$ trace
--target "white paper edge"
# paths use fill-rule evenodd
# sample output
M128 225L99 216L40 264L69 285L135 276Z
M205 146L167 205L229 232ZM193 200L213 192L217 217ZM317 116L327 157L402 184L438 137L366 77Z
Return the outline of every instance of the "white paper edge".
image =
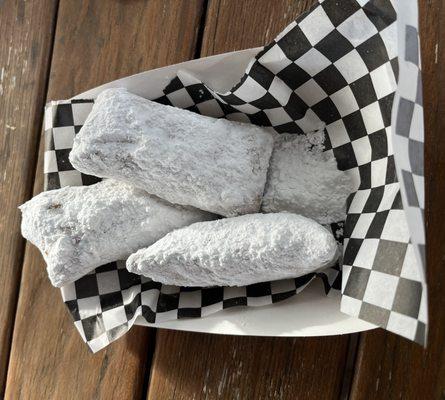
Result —
M340 292L334 291L328 297L324 295L321 281L314 281L302 292L284 301L266 306L236 307L217 312L201 318L192 318L162 322L152 324L148 323L141 317L136 320L136 324L153 327L196 332L250 336L305 337L318 336L327 336L360 332L376 328L373 324L349 316L340 312Z

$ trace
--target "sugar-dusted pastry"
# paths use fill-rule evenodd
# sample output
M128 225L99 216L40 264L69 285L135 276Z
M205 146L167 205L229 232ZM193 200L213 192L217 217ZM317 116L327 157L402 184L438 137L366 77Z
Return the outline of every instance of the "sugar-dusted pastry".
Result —
M300 276L330 265L338 256L337 244L331 232L314 221L296 214L284 213L274 214L253 214L206 222L199 222L184 228L173 231L146 249L142 249L129 257L126 264L129 271L146 276L164 284L187 286L242 286L259 282Z
M315 133L304 135L283 134L276 137L275 144L270 163L270 167L262 207L263 212L278 212L285 211L300 214L313 219L320 223L325 224L342 221L346 218L346 200L353 190L353 183L347 173L338 169L336 160L331 151L323 152L323 147L324 134L320 131Z
M204 116L188 111L156 103L130 93L123 89L109 89L99 95L89 116L74 141L74 145L70 155L70 160L74 167L82 172L98 176L123 180L173 203L192 206L225 216L259 212L273 143L273 135L264 129L252 125Z
M80 187L69 187L41 193L21 206L22 216L22 235L39 248L47 264L47 269L52 285L59 287L77 279L103 264L125 258L139 248L150 245L172 230L199 221L211 219L213 215L196 209L187 209L167 203L127 184L111 180L107 180L90 186Z

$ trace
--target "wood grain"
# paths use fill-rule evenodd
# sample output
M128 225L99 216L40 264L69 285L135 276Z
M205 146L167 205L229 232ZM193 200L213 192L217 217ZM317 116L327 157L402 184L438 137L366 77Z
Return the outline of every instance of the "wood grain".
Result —
M428 399L445 399L445 350L443 345L445 334L445 251L444 243L445 237L445 213L443 200L445 196L445 162L443 156L445 149L445 121L444 117L445 109L445 31L443 23L445 19L445 3L440 0L434 0L420 3L420 26L422 50L426 144L426 210L427 232L427 257L430 325L427 351L411 342L381 330L361 335L361 339L356 367L356 373L350 399Z
M241 1L235 0L209 0L207 15L201 51L201 57L264 45L273 39L290 22L316 2L316 0L245 0Z
M66 98L103 83L139 72L187 60L193 57L195 49L201 16L204 11L204 0L130 0L116 0L104 3L91 0L83 1L81 8L77 1L61 0L50 78L48 98Z
M153 362L148 396L148 400L169 399L179 400L202 399L253 399L257 400L284 399L337 399L340 393L344 364L344 356L347 349L347 340L338 341L334 338L315 338L311 339L293 338L261 338L215 335L159 330L156 343L156 349Z
M39 3L7 0L0 3L0 157L0 243L0 398L3 397L9 351L18 292L25 243L20 234L20 214L17 207L31 195L37 154L37 146L42 118L42 109L45 95L57 1L53 0L43 0Z
M148 349L151 332L148 328L135 328L123 338L96 355L92 355L83 344L61 299L59 292L49 284L42 259L36 249L28 244L26 248L20 292L7 379L6 399L131 399L140 398L150 357ZM112 1L106 2L61 0L59 7L48 93L48 99L66 98L101 83L148 69L185 60L193 56L203 4L201 0L165 1L161 0L143 1ZM34 194L42 190L42 148L39 154Z
M5 394L5 399L129 399L146 397L152 399L335 399L348 393L348 381L344 379L348 352L355 344L347 336L312 339L256 338L221 336L160 330L157 335L155 355L151 364L151 345L154 331L136 327L122 339L96 355L89 353L76 332L58 291L49 285L42 259L34 247L27 244ZM169 0L115 0L107 2L60 0L47 98L64 98L110 80L151 68L185 60L197 55L203 56L262 45L271 39L301 11L309 7L315 0ZM361 335L350 399L445 399L445 351L442 346L445 335L445 249L443 245L445 234L443 202L445 191L444 131L445 91L445 28L439 23L445 20L445 3L440 0L420 2L425 95L428 270L431 326L427 351L410 342L380 330ZM30 195L50 58L57 0L0 0L0 56L2 72L0 103L0 169L1 173L0 206L9 212L0 215L0 302L0 380L8 357L8 347L24 245L19 235L19 217L15 207ZM34 193L42 189L42 157L39 157ZM208 3L203 36L199 38L201 17ZM144 386L149 379L148 395ZM202 40L201 51L196 45Z
M214 335L162 330L158 330L147 400L166 399L259 399L337 399L342 391L343 377L348 352L349 336L318 338L258 338ZM250 1L219 0L210 2L208 8L201 55L204 56L266 44L301 12L309 7L314 1Z

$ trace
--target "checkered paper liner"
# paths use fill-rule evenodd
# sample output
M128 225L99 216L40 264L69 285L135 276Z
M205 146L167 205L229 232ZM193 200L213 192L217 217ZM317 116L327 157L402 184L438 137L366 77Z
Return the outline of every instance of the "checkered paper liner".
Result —
M332 224L331 229L340 242L344 234L343 279L337 267L296 279L264 283L238 288L182 288L162 285L128 272L121 261L105 265L62 289L62 295L74 318L76 327L92 350L97 351L125 333L139 316L151 323L187 317L201 317L232 306L271 304L299 293L318 275L324 280L325 290L342 288L342 311L422 343L426 335L426 289L424 277L423 184L423 137L420 62L417 29L417 5L414 0L403 0L403 6L397 17L397 3L389 0L324 0L293 22L251 61L239 83L226 93L218 93L187 71L180 71L156 101L214 117L222 117L270 127L279 133L309 133L325 125L326 151L332 152L340 169L347 170L358 189L349 197L346 223ZM71 185L87 185L97 182L98 178L82 174L70 165L68 157L74 138L91 110L94 99L57 101L48 104L45 117L45 190ZM411 235L409 227L417 229Z
M182 318L202 317L224 309L236 306L261 306L275 303L286 299L302 291L315 278L322 279L325 295L332 289L341 290L341 276L339 264L321 272L313 273L297 278L238 287L193 288L164 285L130 272L125 267L125 261L121 260L104 265L73 283L62 287L62 296L75 320L75 324L84 340L93 351L98 351L121 336L131 328L137 317L141 316L148 323L162 322ZM72 167L68 156L73 144L74 136L79 132L94 104L94 99L53 101L47 105L45 112L45 148L44 159L45 191L67 186L83 186L100 182L100 178L81 173ZM344 221L327 225L341 245L343 241L343 233ZM154 100L165 103L165 97ZM199 90L197 95L201 98L202 94ZM196 97L196 103L201 101Z

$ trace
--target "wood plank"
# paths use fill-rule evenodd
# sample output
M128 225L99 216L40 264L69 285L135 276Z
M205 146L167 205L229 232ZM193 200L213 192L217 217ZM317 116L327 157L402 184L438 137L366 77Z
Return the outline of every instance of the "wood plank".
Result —
M440 0L434 0L427 2L419 2L423 69L426 142L426 209L427 231L427 254L430 318L429 341L427 350L393 334L380 331L362 334L356 367L356 374L350 397L355 400L376 398L395 399L443 399L445 395L445 350L443 344L445 333L445 299L443 295L445 288L445 233L443 200L445 196L445 163L443 156L445 149L445 121L443 117L445 110L445 72L443 66L445 62L445 31L443 23L445 19L445 3Z
M83 344L61 299L59 292L49 284L42 259L36 248L28 244L26 248L20 292L7 379L6 399L132 399L141 397L149 352L150 329L135 328L123 338L96 355L92 355ZM99 2L93 0L77 1L61 0L58 13L57 26L48 92L48 99L66 98L101 83L151 68L185 60L193 56L203 5L202 0L164 1ZM39 154L34 194L42 190L42 148Z
M289 399L335 399L340 396L348 351L349 336L318 338L258 338L227 336L158 330L156 346L147 398L151 400L160 399ZM277 1L249 0L240 2L235 0L219 0L209 2L201 55L204 56L266 44L302 11L308 8L314 1Z
M0 155L0 209L4 211L0 215L0 302L0 399L3 397L9 351L18 292L25 243L20 234L20 214L17 208L31 194L37 154L37 146L42 118L42 109L45 96L47 76L50 62L50 55L55 19L57 0L44 0L40 2L30 2L7 0L0 3Z
M194 55L201 15L204 11L203 0L153 0L148 2L143 0L134 0L130 2L114 2L105 4L89 0L83 2L79 9L79 3L67 0L61 0L48 92L48 98L66 98L103 83L139 72L187 60Z
M227 52L261 46L271 41L290 22L316 2L316 0L245 0L241 1L233 0L210 0L209 2L201 51L201 57Z
M203 334L162 330L158 330L155 355L152 368L148 399L152 400L163 399L188 400L193 399L253 399L257 400L284 399L337 399L340 393L345 354L347 350L347 337L340 341L336 338L260 338Z

